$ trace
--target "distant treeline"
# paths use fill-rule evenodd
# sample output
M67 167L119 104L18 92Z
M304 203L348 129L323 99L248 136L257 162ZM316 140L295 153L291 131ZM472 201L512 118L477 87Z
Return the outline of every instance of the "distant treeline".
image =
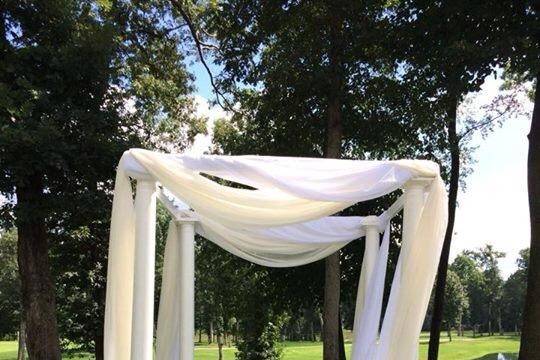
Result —
M322 317L321 288L317 288L320 263L293 269L267 269L249 263L233 256L207 241L200 238L197 242L196 286L196 341L227 345L236 344L241 337L242 327L259 325L276 340L303 341L321 341ZM517 260L517 270L504 281L497 261L506 255L489 245L476 250L465 250L454 259L448 271L444 323L447 330L454 329L459 335L465 330L473 331L473 335L492 335L496 333L520 332L526 285L526 276L529 259L529 249L522 249ZM20 287L17 269L16 234L14 230L0 232L0 311L2 318L0 325L0 339L15 339L20 328ZM75 342L83 349L90 349L93 345L91 336L79 336L81 329L88 324L85 316L91 316L81 303L88 301L85 291L80 291L80 299L65 295L70 293L58 291L59 325L64 343ZM351 330L354 316L354 296L356 289L353 282L352 287L345 290L341 309L343 329ZM158 242L162 250L168 217L160 208L158 228ZM159 283L161 260L161 251L158 257L156 304L158 310ZM425 320L425 328L430 327L431 305ZM67 283L58 283L58 288L62 289ZM80 312L70 310L79 305ZM70 278L68 273L62 279Z

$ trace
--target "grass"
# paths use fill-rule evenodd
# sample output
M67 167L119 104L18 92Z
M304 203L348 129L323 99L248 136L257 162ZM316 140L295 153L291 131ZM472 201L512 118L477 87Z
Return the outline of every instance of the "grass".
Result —
M512 360L517 359L517 354L519 349L520 337L513 335L473 337L469 334L463 337L457 337L454 333L452 342L449 342L447 337L442 338L439 350L439 359L444 360L496 360L499 353L503 353L508 360ZM420 344L420 359L426 359L429 339L429 335L422 333Z
M517 359L517 354L519 347L519 337L510 335L502 336L488 336L472 338L469 334L463 337L454 336L452 342L449 342L447 338L443 338L440 348L439 360L497 360L497 353L503 353L508 360L512 360ZM322 359L322 345L318 342L286 342L280 345L283 347L283 360L301 360ZM213 345L197 345L195 351L195 360L217 360L217 347ZM13 341L0 342L0 360L15 360L17 353L17 343ZM427 334L422 334L420 345L420 359L426 359L427 349L427 345L429 338ZM224 348L224 360L234 360L235 348ZM76 360L89 359L93 358L87 354L64 356L63 358ZM346 346L347 353L350 354L350 345L349 342Z

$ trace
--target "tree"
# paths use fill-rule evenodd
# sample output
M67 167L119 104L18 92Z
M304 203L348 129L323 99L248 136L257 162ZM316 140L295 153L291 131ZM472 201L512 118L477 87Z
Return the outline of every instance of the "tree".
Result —
M241 338L237 345L239 351L236 355L236 359L241 360L279 360L281 357L281 350L275 346L279 340L281 325L280 318L273 313L272 298L272 289L271 284L266 284L257 276L250 276L245 283L248 289L252 289L256 287L256 291L245 297L242 303L242 312L244 316L240 324L241 334ZM264 271L258 273L264 274Z
M196 253L196 280L195 285L196 295L196 308L197 316L200 320L199 327L205 330L208 335L208 341L213 343L214 331L219 337L223 337L222 343L226 342L227 335L236 332L236 319L242 319L244 314L240 312L242 299L249 295L244 288L244 282L254 276L258 276L253 266L218 247L204 238L197 242Z
M27 324L29 354L31 358L58 359L60 355L56 313L55 282L51 273L51 252L53 269L59 280L60 312L76 310L73 319L61 317L61 322L73 322L62 328L63 336L94 345L96 357L101 358L102 331L107 235L115 165L123 151L133 146L172 143L184 147L201 123L190 115L190 77L183 64L183 56L179 51L182 37L170 30L160 16L170 8L161 3L103 2L60 0L56 1L9 1L1 7L0 45L2 53L0 71L0 143L1 193L10 200L2 206L3 221L15 223L18 229L19 270L21 275L23 306ZM89 295L81 298L72 295L77 290Z
M404 67L409 69L405 71L405 77L414 82L422 83L432 90L426 91L446 110L441 120L446 130L444 141L446 148L443 154L449 158L449 183L448 224L440 260L435 291L434 308L430 335L429 360L437 360L439 341L444 303L444 294L460 176L464 172L459 168L463 160L465 143L474 131L492 128L494 119L484 119L474 124L465 124L461 130L458 124L458 106L465 95L470 92L478 91L486 76L492 73L495 66L504 64L505 58L500 54L507 43L499 35L513 26L512 22L506 19L513 10L513 4L499 1L476 3L411 0L397 3L391 13L396 24L396 51L403 54Z
M501 309L500 305L502 293L502 288L503 280L500 274L500 270L498 266L498 259L503 258L505 254L494 249L492 245L485 245L485 247L474 251L465 251L466 254L476 261L477 265L483 272L484 284L483 282L486 302L483 306L487 306L487 326L489 335L493 335L493 321L498 320L499 332L503 331L501 324Z
M419 93L419 88L403 82L399 74L399 66L388 50L394 44L385 13L388 2L319 1L285 5L272 2L250 1L227 1L209 13L205 22L206 32L214 35L218 48L213 54L216 61L224 70L216 77L221 93L230 94L232 103L238 103L231 121L218 123L215 129L215 138L223 152L234 154L250 153L293 156L342 157L363 159L397 157L425 157L433 159L434 145L440 138L438 124L430 120L440 112ZM339 333L340 277L340 257L336 253L326 261L324 317L324 359L337 359L340 346ZM359 256L346 256L355 261L354 268L359 268ZM364 206L362 210L375 209L375 206ZM356 252L362 248L351 246Z
M483 313L485 312L484 287L484 280L483 275L474 260L465 253L461 253L453 261L449 268L453 273L457 275L465 289L467 295L468 309L464 314L464 322L469 324L474 329L476 325L482 323L484 318Z
M527 248L520 251L520 256L517 261L518 268L505 282L503 286L502 301L502 320L504 328L509 329L513 329L517 332L522 327L523 317L523 311L526 293L527 274L529 258L529 252Z
M528 177L529 207L531 222L531 254L530 265L528 273L527 290L527 295L525 304L524 321L520 351L520 359L531 359L535 356L540 353L540 306L537 300L540 295L540 187L540 93L538 84L540 83L540 73L537 69L536 87L533 113L531 127L529 134Z
M70 167L79 170L75 157L65 155L80 150L83 159L85 155L91 158L95 145L102 145L97 141L81 141L87 137L96 139L98 134L74 133L78 118L90 119L103 124L101 116L94 119L83 111L81 105L86 102L86 109L98 110L98 114L103 114L97 107L103 104L106 79L95 76L103 73L108 53L105 32L98 36L100 29L94 26L86 15L73 2L52 2L25 3L9 2L2 12L1 42L3 57L1 78L4 103L0 110L3 131L0 139L2 178L2 193L11 197L16 195L16 204L13 208L15 221L18 229L18 257L22 288L22 299L27 326L29 354L31 358L60 359L60 354L55 306L55 288L50 269L48 229L48 221L62 221L63 210L54 206L60 202L58 187L75 180L64 172ZM75 30L78 20L85 30L81 32ZM94 53L100 53L102 57L88 56ZM92 81L87 77L93 72Z
M236 357L242 360L251 360L260 359L275 360L280 358L281 352L276 348L282 323L281 310L276 306L280 301L274 283L268 273L272 270L250 263L231 254L205 239L197 240L196 252L196 279L195 283L196 297L196 316L201 322L200 327L211 326L211 332L207 331L209 342L216 333L219 357L222 357L222 348L227 342L227 334L237 334L236 342L238 350Z
M459 335L461 332L461 328L463 317L469 306L466 290L462 284L458 275L453 271L449 269L447 276L446 291L445 316L445 320L450 341L452 341L451 333L452 327L457 327Z
M520 74L523 80L535 82L534 106L530 131L528 137L529 141L528 162L527 168L530 220L531 228L530 263L528 268L527 293L523 315L524 319L520 348L519 359L536 359L540 353L540 305L538 301L540 294L540 91L539 87L540 81L540 4L536 1L523 1L514 13L518 23L511 37L515 45L511 49L511 58L510 67L512 72Z
M19 329L20 324L22 320L21 314L20 289L17 261L17 235L13 228L8 230L0 230L0 262L2 265L0 268L0 312L1 316L0 325L0 338L3 338L15 335Z

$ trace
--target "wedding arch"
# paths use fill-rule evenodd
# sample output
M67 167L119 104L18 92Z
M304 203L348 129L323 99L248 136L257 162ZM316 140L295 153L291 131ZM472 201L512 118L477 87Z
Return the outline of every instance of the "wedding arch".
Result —
M166 243L156 338L156 360L193 360L194 308L194 237L197 233L235 255L264 266L289 267L310 263L330 255L351 241L364 238L366 242L356 303L352 360L408 360L418 358L418 341L436 272L447 221L446 192L437 164L423 160L369 161L253 156L196 156L158 153L140 149L131 149L122 156L117 171L111 225L108 265L105 326L105 360L134 359L149 360L153 358L155 234L156 200L160 200L173 215ZM381 316L390 235L389 222L403 208L401 249L385 313ZM330 216L356 203L382 196L403 189L403 195L382 214L363 217ZM246 186L242 188L227 186L211 180L217 178ZM136 196L133 202L131 179L136 181Z

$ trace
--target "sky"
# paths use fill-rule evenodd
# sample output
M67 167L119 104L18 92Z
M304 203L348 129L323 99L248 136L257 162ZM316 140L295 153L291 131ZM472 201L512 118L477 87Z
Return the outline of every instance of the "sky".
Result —
M497 250L506 252L506 257L499 261L503 277L507 277L516 270L516 261L519 250L528 247L530 238L526 175L528 141L526 137L530 126L530 116L521 116L509 119L485 138L477 137L472 140L472 145L476 147L473 157L476 162L473 166L473 172L466 179L466 189L459 192L451 254L451 260L464 249L475 249L491 243ZM216 118L226 117L226 113L216 106L212 108L208 102L214 99L208 76L200 64L194 63L189 66L196 78L196 99L198 115L208 116L210 131ZM472 95L468 108L479 109L499 93L501 80L490 76L486 81L480 92ZM198 135L192 147L188 151L194 154L200 154L208 150L211 143L211 136ZM532 110L532 104L526 99L523 106L528 110Z
M474 154L476 162L473 167L473 172L466 180L466 189L458 194L459 205L456 214L455 233L451 250L452 257L464 249L472 249L481 247L488 243L494 245L495 249L506 252L506 257L500 261L502 273L506 277L515 271L518 251L529 246L530 236L527 184L527 161L528 143L527 136L530 125L530 116L520 116L506 121L500 128L496 128L486 139L475 139L474 143L478 146ZM501 82L491 77L484 84L480 97L489 98L498 92ZM532 103L526 101L524 105L528 110L532 111Z

